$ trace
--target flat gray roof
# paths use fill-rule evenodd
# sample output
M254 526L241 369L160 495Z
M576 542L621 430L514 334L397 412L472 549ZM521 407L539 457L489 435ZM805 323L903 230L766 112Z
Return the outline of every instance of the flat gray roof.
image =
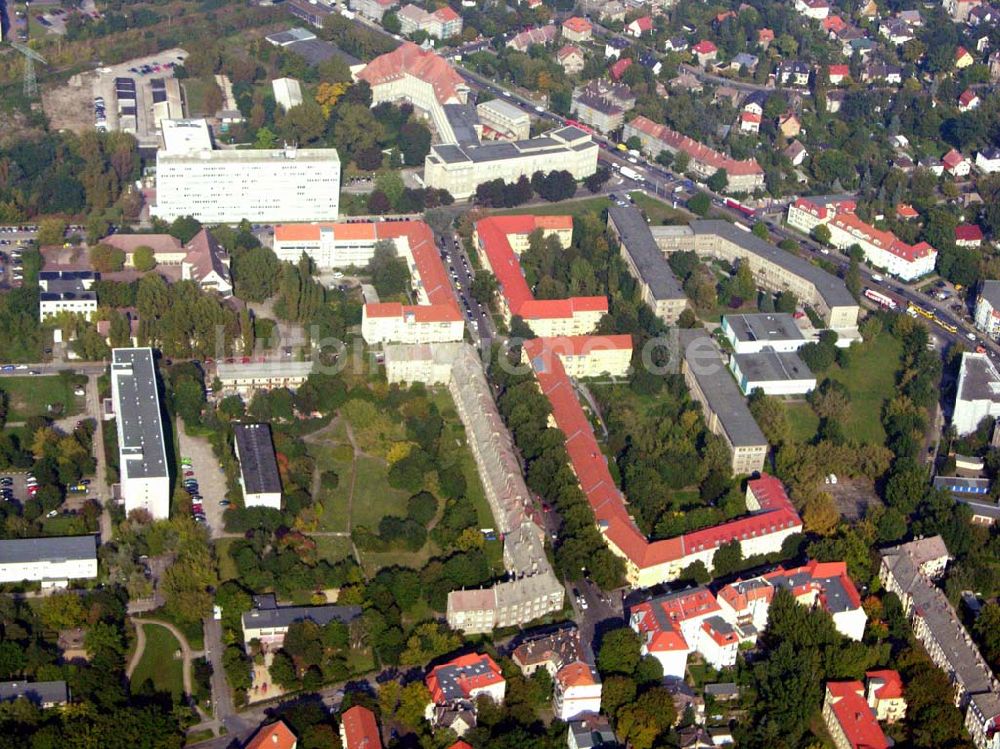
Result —
M235 424L234 431L244 488L248 494L277 493L281 492L281 483L269 426L265 424Z
M51 561L84 560L96 559L97 549L96 537L92 535L58 536L0 540L0 564L13 564Z
M476 108L471 104L447 104L442 107L458 143L474 145L479 145L479 138L476 131L476 126L480 121Z
M642 281L648 286L653 297L657 300L682 299L686 298L683 288L671 269L663 253L656 244L649 227L638 208L633 205L621 206L612 203L608 209L609 221L612 222L620 237L623 246L637 269Z
M815 376L796 352L787 352L763 351L758 353L735 354L734 358L740 371L747 379L748 383L775 381L815 380Z
M22 681L0 682L0 701L14 700L22 696L35 703L42 705L68 702L69 693L66 681L54 681L32 682Z
M111 373L116 383L118 400L115 405L119 442L122 459L128 461L127 472L130 478L150 478L167 476L167 467L162 420L153 353L151 348L119 348L112 351Z
M754 313L725 315L723 319L735 336L738 341L745 342L763 341L767 342L780 341L793 341L804 340L804 336L796 324L793 315L786 313Z
M982 282L982 286L980 292L980 297L989 302L994 309L1000 309L1000 281L994 280L987 280Z
M679 334L683 355L689 370L704 394L710 408L717 416L731 443L735 446L751 446L768 445L767 440L751 414L745 399L733 377L726 366L716 342L702 330L680 330Z
M692 230L697 234L715 234L783 268L791 273L812 283L829 307L858 306L857 302L847 289L843 280L823 270L804 259L761 239L751 233L739 230L732 224L723 220L696 220L690 223Z
M989 400L995 402L1000 402L1000 374L986 355L966 352L962 356L959 379L959 399L965 401Z
M458 146L449 144L432 146L431 157L436 157L445 163L451 164L464 162L483 163L507 159L516 158L526 153L555 156L568 150L581 150L593 147L594 143L587 133L574 127L562 127L535 138L525 140L484 143L480 145L464 145ZM558 162L553 162L553 168L558 167Z
M279 377L307 377L313 371L313 360L305 361L273 361L265 362L231 363L219 362L216 366L216 375L224 383L229 380L246 379L263 379Z
M362 611L360 606L346 606L327 605L323 606L296 606L262 609L256 609L243 613L242 618L244 628L281 628L288 627L292 622L310 620L323 627L334 619L348 624L361 616Z

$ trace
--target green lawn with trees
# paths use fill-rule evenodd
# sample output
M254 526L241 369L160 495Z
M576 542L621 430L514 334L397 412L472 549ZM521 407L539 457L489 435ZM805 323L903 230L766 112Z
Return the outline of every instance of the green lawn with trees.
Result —
M0 390L6 403L6 422L20 422L34 416L46 416L52 418L71 416L82 412L86 397L74 395L74 389L80 384L85 382L87 378L68 374L60 374L51 376L12 376L0 378Z
M183 693L183 660L179 658L180 644L171 632L165 627L154 624L144 624L145 638L145 647L143 654L132 675L131 688L133 694L146 688L147 681L151 682L155 691L170 693L175 700L180 698Z

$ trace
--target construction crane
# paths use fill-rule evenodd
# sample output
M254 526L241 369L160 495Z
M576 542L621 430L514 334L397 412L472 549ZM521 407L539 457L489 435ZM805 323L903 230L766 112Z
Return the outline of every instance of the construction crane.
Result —
M36 61L47 65L46 59L30 47L12 40L8 40L11 46L25 57L23 90L26 98L31 99L37 97L37 83L34 64Z

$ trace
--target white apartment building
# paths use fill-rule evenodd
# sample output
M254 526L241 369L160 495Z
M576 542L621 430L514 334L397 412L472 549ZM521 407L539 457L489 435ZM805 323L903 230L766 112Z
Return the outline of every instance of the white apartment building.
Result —
M938 251L925 242L910 245L903 242L890 232L879 230L864 222L853 213L838 213L827 225L831 234L831 244L840 249L846 249L855 244L859 245L864 253L866 259L870 264L904 280L910 281L933 272Z
M995 340L1000 334L1000 281L986 280L982 284L976 304L975 313L975 327Z
M121 495L124 499L126 514L134 510L145 510L155 519L168 519L170 506L170 484L154 356L151 348L119 348L112 351L111 376L112 395L117 423Z
M358 267L362 268L367 265L374 256L375 246L379 238L379 223L341 223L281 224L275 227L273 249L279 260L296 263L303 253L310 257L319 269Z
M531 119L528 113L502 99L494 99L477 105L476 110L484 130L484 139L491 131L493 139L508 140L522 140L530 138L530 129Z
M153 215L168 221L189 214L204 223L236 223L246 218L261 222L332 221L338 218L341 165L336 149L297 148L290 144L281 149L259 150L213 150L204 148L204 143L193 140L189 145L174 146L170 140L166 148L157 152L156 204L150 209Z
M795 352L808 342L797 325L794 316L788 313L751 313L723 315L721 323L722 330L736 354L753 354L767 350L779 352Z
M985 354L967 352L962 354L955 404L952 417L952 423L959 437L974 432L982 420L987 417L1000 417L1000 376L992 360Z
M522 176L531 177L537 170L546 173L555 170L568 170L577 181L582 180L596 172L599 148L588 133L571 126L550 131L537 138L515 142L499 142L480 145L434 145L425 160L424 181L428 187L448 190L456 200L466 200L474 194L479 184L502 178L506 182L515 182Z
M450 382L453 364L461 353L464 343L455 342L432 344L403 344L395 343L385 344L383 348L387 381L391 384L399 383L410 384L418 382L428 385L446 385Z
M82 315L88 318L97 311L97 294L91 289L97 275L90 271L42 271L38 274L39 296L39 320L43 322L62 313Z
M65 587L70 580L95 579L98 573L96 537L91 535L57 537L23 538L0 540L0 583L41 582L43 588L54 587Z
M235 444L235 453L240 466L240 482L246 507L261 506L281 510L281 482L269 426L265 424L235 424L234 428Z
M599 714L601 706L602 686L600 678L593 667L583 661L576 661L565 666L556 673L554 680L554 689L553 708L556 718L565 721L572 720L586 714Z
M312 359L305 361L283 361L235 363L219 362L216 366L216 376L221 381L223 394L237 394L247 399L258 391L284 388L295 390L307 380L313 369Z

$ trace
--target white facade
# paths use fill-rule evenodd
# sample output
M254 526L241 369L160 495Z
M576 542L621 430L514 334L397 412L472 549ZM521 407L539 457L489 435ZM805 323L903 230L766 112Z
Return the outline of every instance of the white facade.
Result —
M378 240L374 224L338 224L295 226L279 226L275 228L273 249L279 260L296 263L303 253L310 257L319 269L357 267L362 268L368 264L374 256L375 245Z
M156 203L151 210L153 215L168 221L189 214L204 223L236 223L244 219L260 222L331 221L338 218L341 165L336 149L300 149L290 146L282 149L262 150L162 150L157 153Z
M1000 335L1000 286L1000 281L984 281L976 302L975 315L975 327L995 339Z
M979 151L976 156L975 166L981 172L985 174L991 174L1000 171L1000 149L991 148L984 151Z
M291 78L280 78L272 81L272 88L276 104L283 110L287 112L290 108L303 104L303 98L300 84L298 80Z
M91 314L97 311L97 297L80 299L63 295L52 295L57 298L41 298L39 304L39 318L42 322L63 312L83 315L89 318Z
M0 584L19 583L24 581L41 582L43 587L63 587L71 580L95 579L98 572L96 537L92 536L76 536L72 537L21 538L0 541Z
M557 677L555 684L553 706L556 718L566 721L574 719L586 713L599 714L601 706L602 685L599 681L579 684L565 684Z
M866 259L870 264L902 279L907 281L916 279L933 272L936 264L937 250L924 242L911 246L900 242L893 234L875 229L864 224L851 214L839 214L827 224L831 234L831 244L840 249L846 249L857 243L862 249Z
M170 504L170 485L153 353L151 348L121 348L112 351L111 379L112 395L117 423L121 494L124 499L126 514L134 510L145 510L155 519L168 519Z
M731 356L729 366L743 394L748 395L756 389L761 389L766 395L804 395L816 387L817 381L799 357L793 352L780 353L772 352L763 352L755 354L740 354Z
M787 313L759 313L743 315L739 314L723 315L721 323L722 330L736 354L752 354L768 350L778 352L795 352L808 342L795 323L794 317Z
M983 418L1000 416L1000 375L992 362L986 354L963 353L952 419L952 423L959 437L974 432Z

